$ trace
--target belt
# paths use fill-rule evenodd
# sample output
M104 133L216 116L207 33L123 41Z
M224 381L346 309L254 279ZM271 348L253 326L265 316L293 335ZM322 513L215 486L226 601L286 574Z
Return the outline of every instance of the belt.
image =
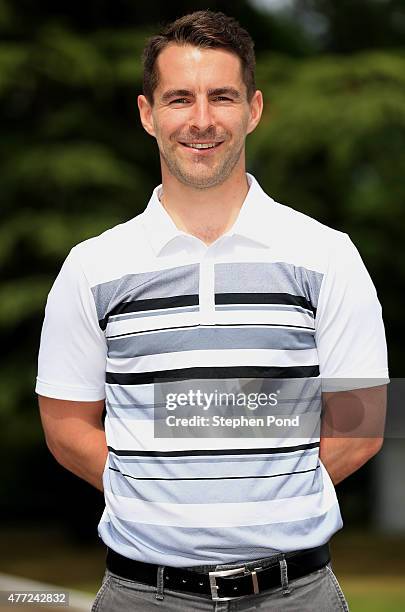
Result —
M168 566L163 566L163 584L168 589L210 596L215 601L221 601L253 595L272 588L281 586L281 573L279 560L284 558L287 564L287 570L288 580L304 576L325 566L330 561L329 544L314 548L275 556L273 565L265 568L258 567L248 571L242 562L241 567L204 573ZM106 563L108 570L120 577L150 585L157 586L158 570L159 566L126 558L108 547Z

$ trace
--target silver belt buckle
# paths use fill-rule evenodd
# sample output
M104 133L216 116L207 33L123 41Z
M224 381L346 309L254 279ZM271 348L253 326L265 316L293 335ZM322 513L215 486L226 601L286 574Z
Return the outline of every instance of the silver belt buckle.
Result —
M215 571L209 572L209 579L212 601L227 601L235 599L240 599L249 595L238 596L232 597L218 597L217 593L219 588L216 582L216 577L223 577L240 574L250 574L252 578L254 593L255 594L259 593L258 583L257 579L256 570L246 572L244 567L234 569Z

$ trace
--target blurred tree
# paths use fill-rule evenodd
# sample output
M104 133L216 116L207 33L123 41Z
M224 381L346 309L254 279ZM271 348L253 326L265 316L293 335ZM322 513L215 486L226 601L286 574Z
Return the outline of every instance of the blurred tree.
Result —
M351 53L359 50L392 48L405 47L405 4L403 0L295 0L290 16L293 22L301 22L318 42L320 50L335 53Z
M154 33L159 25L172 20L184 14L197 10L210 9L216 11L222 11L235 17L251 32L255 34L254 38L257 51L272 49L291 55L300 55L312 53L314 48L305 32L299 25L256 8L247 0L210 0L176 0L175 4L162 1L148 2L139 2L135 0L90 0L83 4L75 4L66 0L61 0L57 3L47 0L42 0L40 10L37 3L30 0L16 0L8 5L8 0L1 0L0 4L6 7L2 13L12 15L12 35L30 39L44 23L56 22L81 34L99 29L119 30L135 27Z

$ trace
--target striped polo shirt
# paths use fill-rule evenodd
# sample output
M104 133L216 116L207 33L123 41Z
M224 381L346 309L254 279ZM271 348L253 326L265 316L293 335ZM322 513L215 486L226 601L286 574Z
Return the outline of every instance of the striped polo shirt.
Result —
M347 236L271 199L248 174L249 191L233 227L210 245L178 229L159 201L160 186L155 189L144 213L72 248L49 294L41 339L36 392L44 396L73 401L106 400L105 430L109 452L104 472L105 510L99 523L99 535L107 546L127 557L151 563L186 567L253 559L324 544L343 525L333 485L319 457L319 434L296 437L156 437L154 424L156 383L183 384L188 381L252 379L256 380L379 379L387 377L387 360L381 310L373 285L357 251ZM301 409L320 413L320 392L305 404L302 396Z

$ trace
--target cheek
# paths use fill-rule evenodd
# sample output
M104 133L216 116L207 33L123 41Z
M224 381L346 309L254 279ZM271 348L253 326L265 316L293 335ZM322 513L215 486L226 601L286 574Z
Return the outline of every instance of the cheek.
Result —
M248 113L244 112L236 112L231 115L229 113L218 113L216 120L217 125L223 127L227 131L234 134L240 134L245 133L247 128L250 117Z
M244 130L245 132L248 127L250 120L250 114L249 112L245 112L242 117L242 119L240 123L240 128Z
M166 140L171 139L175 139L178 134L183 132L183 134L186 129L188 124L187 118L185 113L180 112L170 116L160 117L156 118L155 123L155 131L158 136Z

